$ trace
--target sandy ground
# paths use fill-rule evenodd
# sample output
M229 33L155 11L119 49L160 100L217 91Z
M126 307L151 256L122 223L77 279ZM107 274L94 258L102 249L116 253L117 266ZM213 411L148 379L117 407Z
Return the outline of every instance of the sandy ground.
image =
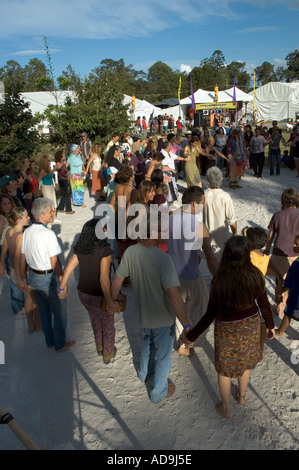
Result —
M146 386L138 380L136 373L141 343L141 330L135 318L134 300L130 288L123 289L128 298L125 314L115 317L117 356L113 364L105 365L96 354L89 318L77 295L75 273L70 280L68 302L68 338L77 340L76 347L70 351L59 354L45 346L42 332L29 334L24 315L13 316L10 304L8 279L0 279L1 301L0 338L5 344L5 364L0 365L0 405L14 416L16 420L41 449L133 450L193 450L198 449L245 450L299 449L299 400L298 387L299 361L291 360L292 348L299 344L293 340L299 337L299 324L291 325L284 338L266 343L264 360L252 372L245 406L238 406L236 399L236 382L232 381L232 417L229 421L215 412L215 405L219 400L217 377L213 363L213 326L210 327L204 348L196 348L196 355L191 358L182 357L173 351L173 365L170 377L176 385L176 392L171 398L154 405L150 402ZM225 179L222 187L232 195L238 222L238 234L245 225L259 225L266 228L273 213L280 209L280 195L287 186L299 189L299 179L289 169L283 169L280 176L269 177L269 170L265 168L263 180L254 178L251 169L242 181L242 189L230 190ZM86 190L87 209L77 208L74 215L59 214L62 223L52 226L64 250L62 261L65 266L71 254L71 248L85 221L93 217L95 203ZM16 450L25 448L7 426L0 426L0 449ZM211 279L204 259L199 267L208 287ZM274 300L274 279L268 278L267 285L270 302ZM276 327L281 322L274 316Z

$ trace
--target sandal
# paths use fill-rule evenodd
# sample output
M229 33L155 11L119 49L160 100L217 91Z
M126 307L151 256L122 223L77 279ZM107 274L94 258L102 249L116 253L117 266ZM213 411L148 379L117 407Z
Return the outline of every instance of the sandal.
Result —
M242 395L240 395L239 387L237 387L237 397L239 405L244 405L245 403L246 397L246 393Z

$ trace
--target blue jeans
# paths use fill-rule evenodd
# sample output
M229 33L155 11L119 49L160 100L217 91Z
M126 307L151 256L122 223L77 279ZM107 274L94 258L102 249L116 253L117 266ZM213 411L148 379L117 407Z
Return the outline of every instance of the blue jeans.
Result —
M17 288L17 286L14 281L10 278L10 286L11 304L14 315L15 314L19 313L23 308L25 304L25 295L22 291Z
M67 316L66 299L59 299L58 294L59 289L57 277L54 273L39 275L30 270L29 279L29 283L34 292L40 315L42 328L47 346L51 348L54 344L56 350L61 349L66 344L66 332ZM52 322L52 314L53 316L53 325Z
M10 288L11 304L14 315L15 314L19 313L24 307L25 303L25 294L19 289L18 289L16 284L12 278L11 275L11 269L12 261L9 252L7 252L5 263L5 265L7 273L10 277Z
M280 168L281 156L281 152L280 148L278 149L270 149L270 175L273 175L274 173L274 165L275 157L277 162L276 167L276 175L280 174Z
M138 373L140 380L145 381L154 373L155 374L153 387L150 394L151 401L155 403L161 401L168 394L168 377L172 364L171 356L174 344L175 332L175 323L171 326L152 329L145 328L142 344L140 363Z

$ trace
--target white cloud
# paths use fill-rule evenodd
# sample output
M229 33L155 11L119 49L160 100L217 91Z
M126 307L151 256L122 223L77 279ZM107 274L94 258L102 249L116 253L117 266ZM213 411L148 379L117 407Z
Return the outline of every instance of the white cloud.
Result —
M83 0L29 0L1 0L1 19L0 38L7 39L19 37L33 38L33 36L62 38L93 39L123 39L147 37L151 35L166 31L170 28L177 28L178 34L182 25L200 26L211 22L215 25L224 19L235 20L242 18L241 24L246 24L246 14L250 15L250 9L249 4L256 5L256 9L267 6L270 0L222 0L221 7L216 0L207 0L199 2L198 0L173 0L169 2L162 0L147 1L125 0ZM284 8L298 8L298 0L275 0L279 3L283 3ZM258 30L245 28L243 32L253 32ZM241 8L245 3L248 8L248 13ZM270 26L267 31L272 31Z
M181 64L180 68L180 72L185 72L189 74L189 72L190 74L192 69L191 66L183 64Z
M275 58L274 61L277 66L281 66L285 67L286 65L286 60L278 58Z
M259 27L245 28L241 30L236 31L235 33L233 32L232 34L238 34L245 33L243 34L260 33L264 33L277 31L284 28L273 26L261 26Z
M175 27L179 29L182 24L202 24L212 17L215 22L215 0L206 0L199 5L198 0L173 0L169 3L162 0L157 0L150 2L131 0L87 0L83 2L78 0L45 0L41 1L33 0L1 0L1 20L0 37L7 39L10 37L23 36L31 37L35 35L64 38L102 39L145 37ZM230 7L231 0L223 1L221 8L217 8L217 18L223 17L232 19L237 16Z

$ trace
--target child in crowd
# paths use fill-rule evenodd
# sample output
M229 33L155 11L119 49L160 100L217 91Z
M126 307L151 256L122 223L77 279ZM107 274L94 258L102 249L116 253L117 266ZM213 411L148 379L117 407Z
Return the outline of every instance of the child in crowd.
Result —
M262 273L264 277L267 273L276 277L276 303L279 303L282 290L283 280L280 275L272 265L269 256L262 252L262 248L264 248L267 242L268 236L266 231L261 227L245 227L242 231L242 235L247 237L250 240L252 249L251 248L250 256L252 264L258 268ZM266 335L266 326L261 316L261 348L264 352L264 346Z
M284 282L284 288L288 289L288 295L286 303L286 307L284 312L284 316L281 323L279 328L275 330L275 336L284 336L284 332L290 324L292 319L299 321L299 256L298 254L298 258L293 262L288 271L286 278ZM299 235L297 235L294 242L294 253L299 254Z

